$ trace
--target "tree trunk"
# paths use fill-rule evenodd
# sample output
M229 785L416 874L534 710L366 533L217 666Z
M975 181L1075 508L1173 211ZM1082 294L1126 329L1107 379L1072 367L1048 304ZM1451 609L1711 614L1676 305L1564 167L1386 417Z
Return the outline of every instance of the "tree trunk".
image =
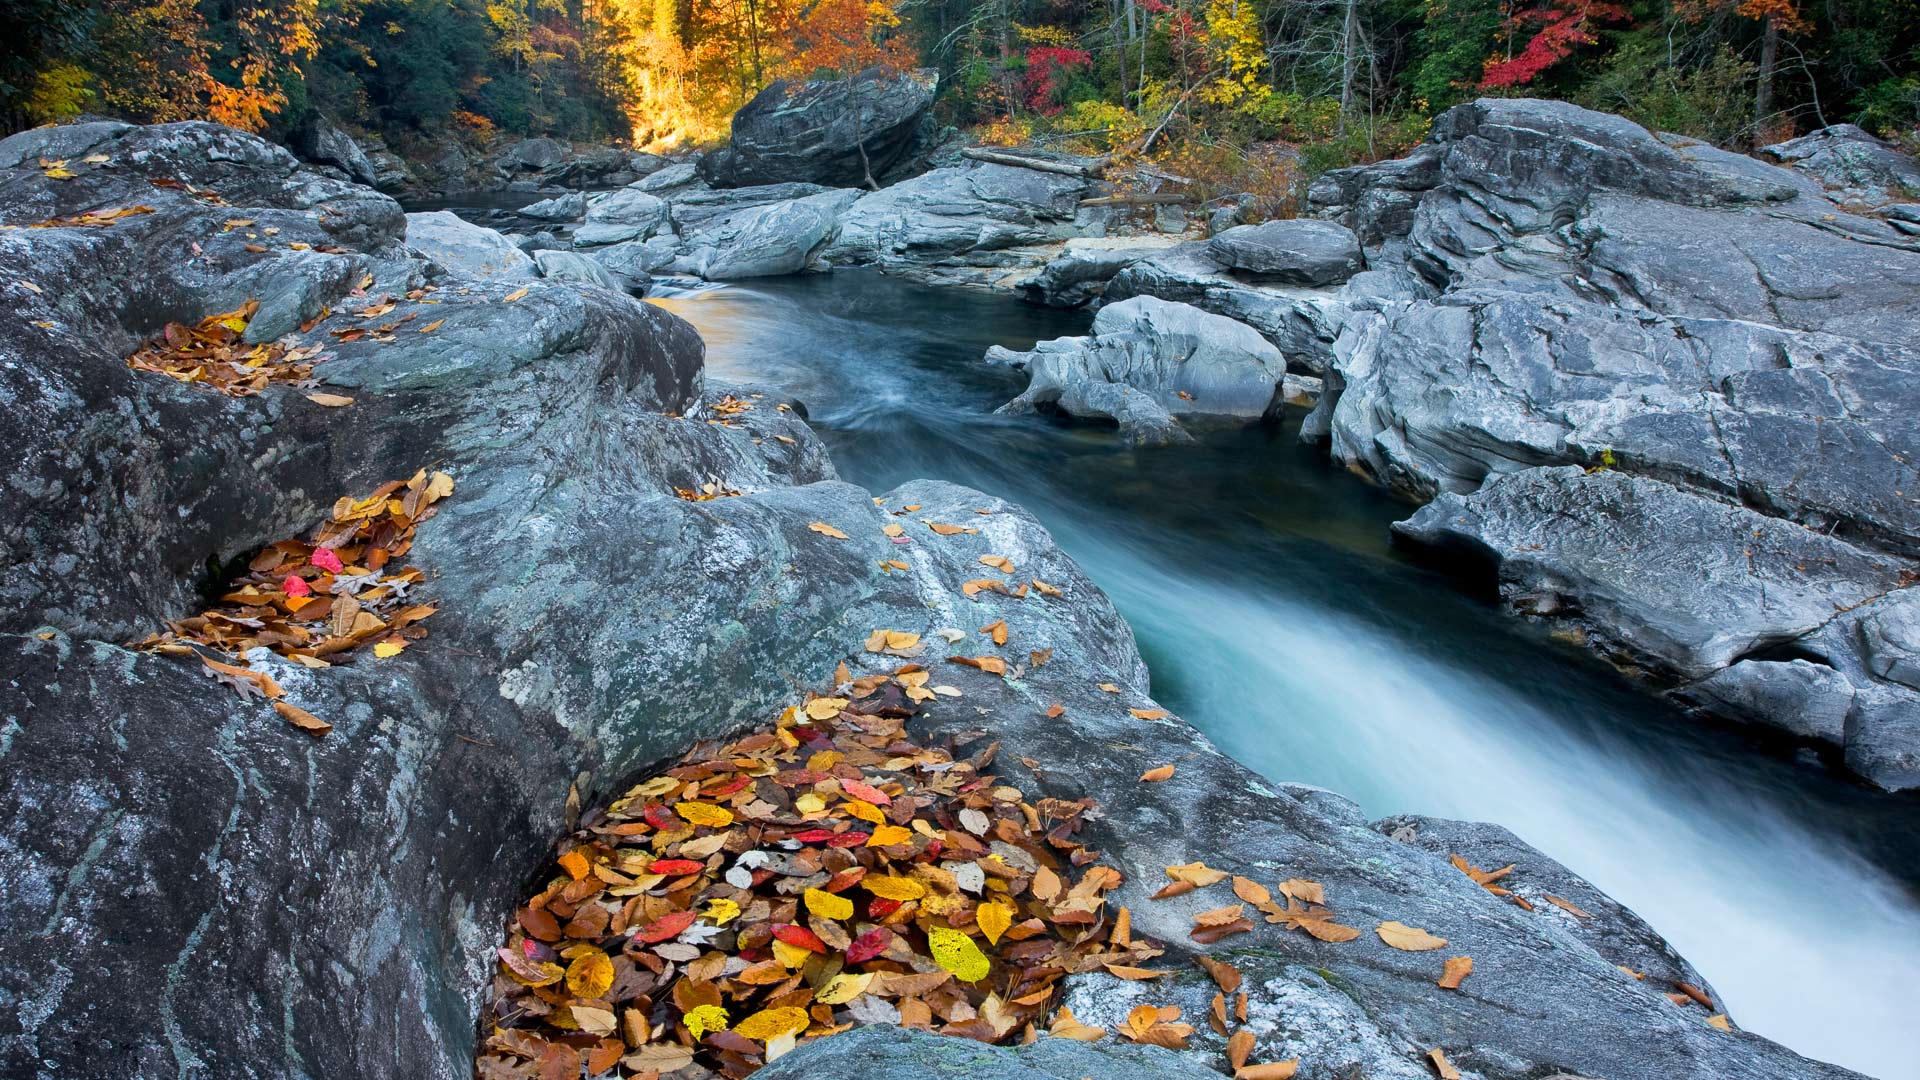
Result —
M1765 20L1758 81L1755 97L1754 122L1754 133L1756 142L1761 137L1763 125L1773 113L1773 95L1779 39L1779 29L1776 19L1770 13Z
M1356 47L1357 29L1357 0L1346 0L1342 34L1342 70L1341 97L1338 124L1338 134L1344 135L1351 110L1357 67Z

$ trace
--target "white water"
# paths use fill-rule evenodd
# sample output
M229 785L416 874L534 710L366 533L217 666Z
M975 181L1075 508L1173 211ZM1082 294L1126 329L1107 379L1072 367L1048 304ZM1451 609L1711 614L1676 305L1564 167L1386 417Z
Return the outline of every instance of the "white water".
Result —
M1012 497L1037 514L1128 617L1154 670L1156 694L1243 762L1272 778L1320 784L1358 800L1372 816L1404 812L1500 822L1638 912L1709 978L1736 1022L1804 1053L1888 1080L1920 1079L1919 803L1859 791L1810 766L1767 755L1732 733L1700 731L1655 702L1455 592L1446 582L1398 560L1384 547L1385 523L1404 511L1278 440L1228 431L1198 450L1124 451L1105 433L985 415L1018 388L976 364L985 346L1079 331L1080 321L982 298L930 292L854 276L728 289L667 303L702 328L716 374L765 380L806 401L844 476L878 491L916 475L955 480Z

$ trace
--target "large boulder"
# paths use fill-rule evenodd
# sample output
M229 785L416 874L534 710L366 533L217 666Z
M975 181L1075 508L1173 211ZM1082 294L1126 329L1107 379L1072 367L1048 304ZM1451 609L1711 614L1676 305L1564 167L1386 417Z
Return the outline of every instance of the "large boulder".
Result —
M715 186L730 187L787 182L807 182L843 187L863 185L884 176L908 159L919 139L934 98L936 79L930 70L894 73L874 69L849 78L796 83L779 79L734 113L728 146L705 157L699 165L701 175Z
M450 211L411 212L407 216L406 243L413 249L448 270L461 276L503 281L526 281L539 275L534 263L512 240L497 231L466 221Z
M1357 237L1339 223L1309 219L1292 219L1232 227L1211 238L1206 245L1208 253L1220 264L1249 277L1290 285L1321 286L1341 283L1363 269L1363 256Z
M664 200L635 184L590 200L581 226L573 235L574 242L582 248L649 238L668 224L668 205Z
M1047 306L1066 308L1078 308L1100 297L1113 277L1128 266L1162 252L1179 241L1170 237L1130 237L1100 238L1089 237L1068 239L1061 254L1049 261L1031 276L1017 283L1016 288L1023 298Z
M538 221L551 222L569 222L582 220L588 208L588 197L582 192L572 192L531 203L516 211L520 216Z
M357 141L324 116L316 115L294 134L293 142L295 151L303 160L340 169L351 180L371 186L379 186L380 172Z
M538 250L532 256L541 276L547 279L591 285L616 291L624 291L624 285L600 262L575 252L563 250Z
M850 188L752 207L704 220L699 227L682 232L683 253L670 265L673 270L713 280L731 280L798 273L806 269L837 232L839 214L859 196Z
M986 361L1024 371L1030 379L1027 389L999 411L1017 414L1051 406L1075 416L1095 416L1115 420L1128 442L1156 444L1186 440L1171 416L1176 413L1253 417L1265 415L1275 408L1276 393L1285 373L1285 360L1274 346L1245 324L1185 304L1138 296L1100 309L1088 335L1040 342L1029 352L1015 352L996 345L987 352Z

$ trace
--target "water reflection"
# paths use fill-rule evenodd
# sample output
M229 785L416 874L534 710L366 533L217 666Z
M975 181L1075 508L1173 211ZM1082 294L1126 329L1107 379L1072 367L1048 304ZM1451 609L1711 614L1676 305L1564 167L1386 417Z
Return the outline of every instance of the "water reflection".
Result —
M660 301L700 327L714 375L771 382L805 401L843 476L878 491L921 475L953 480L1015 499L1039 516L1131 621L1154 675L1154 692L1244 763L1273 778L1321 784L1357 799L1373 816L1404 811L1501 822L1639 912L1710 978L1739 1023L1804 1052L1891 1080L1920 1077L1920 1033L1911 1004L1920 993L1920 849L1914 801L1878 797L1723 732L1701 728L1392 552L1385 527L1409 508L1328 467L1285 432L1239 427L1210 431L1198 446L1132 453L1101 429L990 415L1020 384L977 360L986 347L1080 332L1087 319L979 295L918 289L860 274L766 282Z

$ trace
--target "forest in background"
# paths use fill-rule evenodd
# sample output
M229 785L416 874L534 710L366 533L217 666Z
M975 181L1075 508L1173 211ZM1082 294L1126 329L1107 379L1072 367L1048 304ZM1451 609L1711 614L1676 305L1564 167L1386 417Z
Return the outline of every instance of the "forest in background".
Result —
M322 114L400 145L452 135L480 145L504 133L673 147L723 139L731 112L776 78L924 65L941 71L940 117L993 144L1038 142L1075 150L1148 154L1200 175L1276 163L1293 175L1398 153L1423 137L1433 114L1484 94L1556 97L1623 114L1652 127L1739 148L1844 120L1910 144L1920 123L1920 0L709 0L0 0L0 125L10 130L91 112L150 122L202 117L279 136Z

